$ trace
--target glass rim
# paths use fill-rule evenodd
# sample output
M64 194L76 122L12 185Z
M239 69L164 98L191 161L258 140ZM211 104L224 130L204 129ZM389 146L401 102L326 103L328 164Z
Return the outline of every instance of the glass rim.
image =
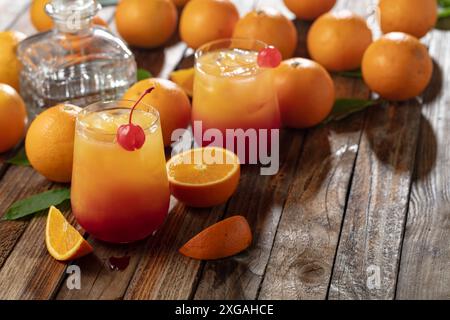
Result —
M92 110L95 106L99 106L122 102L136 103L136 100L122 99L112 100L100 101L90 104L82 109L76 118L76 125L81 126L83 130L86 130L92 133L99 134L106 136L115 136L117 133L108 133L98 129L94 129L82 123L82 117L86 116L93 113L96 113L108 110L131 110L131 108L117 106L117 107L104 108L97 110ZM158 123L160 116L158 110L154 107L144 102L140 101L138 107L143 104L148 110L136 109L136 110L154 115L154 119L147 127L141 128L145 131L148 131Z
M263 48L265 48L269 46L269 45L262 41L256 39L240 38L223 38L215 40L206 43L202 45L198 48L195 51L194 56L196 59L201 55L202 51L205 51L205 48L213 46L213 45L227 42L231 42L231 44L235 41L250 43L254 43L261 46Z
M200 71L205 72L200 68L196 65L198 64L198 59L205 54L209 52L213 52L215 50L225 49L226 47L221 48L219 47L213 50L207 50L210 48L214 48L214 45L218 45L222 43L229 43L228 48L239 48L238 44L237 46L232 44L237 43L254 44L255 46L259 46L263 49L268 47L269 45L262 41L256 39L240 38L223 38L208 42L196 49L194 55L195 61L194 65L196 69L200 69ZM254 65L253 61L248 63L245 63L239 66L239 68L243 66L252 66ZM258 73L264 69L257 66ZM251 50L250 48L246 50ZM256 49L253 51L257 51Z

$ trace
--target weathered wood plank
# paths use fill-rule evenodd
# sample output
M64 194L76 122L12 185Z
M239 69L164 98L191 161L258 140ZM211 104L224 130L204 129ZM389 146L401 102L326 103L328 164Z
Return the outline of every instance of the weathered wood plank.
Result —
M450 49L450 36L448 32L435 30L432 34L429 51L436 60L433 78L431 86L425 94L419 136L419 140L413 184L400 266L396 298L401 299L450 299L450 209L449 186L450 177L448 167L450 159L450 150L448 142L448 133L450 129L449 106L450 97L448 90L450 83L450 57L448 53Z
M365 127L358 155L352 184L332 277L329 298L334 299L392 299L394 295L401 244L409 196L412 172L417 142L420 116L420 108L418 104L411 101L403 103L380 106L369 110Z
M245 216L249 222L253 235L253 245L242 254L222 260L206 262L194 299L255 299L257 295L271 250L273 241L291 182L297 168L298 158L302 148L305 132L290 130L282 133L280 140L280 169L276 175L270 176L261 176L258 166L246 167L237 194L231 199L226 212L226 217L238 214Z
M200 210L187 208L179 203L176 209L169 217L166 224L153 240L149 242L147 249L146 249L128 289L124 297L126 299L188 299L192 294L192 289L197 281L202 262L187 258L178 253L178 249L188 240L196 234L208 226L219 220L223 213L225 205L210 209L206 209Z
M54 295L55 290L59 285L66 267L66 263L61 263L52 258L48 253L45 244L45 236L46 214L41 214L32 219L0 271L0 282L2 286L0 293L0 299L30 299L34 300L49 299ZM69 210L65 210L65 215L70 223L74 225L74 219Z
M411 190L412 174L414 166L421 118L420 104L418 99L402 103L386 105L380 108L372 108L368 115L360 148L350 195L329 291L329 299L393 299L395 294L402 243ZM429 44L430 35L423 40ZM379 34L379 29L375 26L375 34ZM436 91L431 87L428 91Z
M9 29L14 29L13 26L16 20L22 15L26 15L28 12L28 10L31 0L12 1L6 0L0 0L0 10L1 14L0 21L0 30Z
M405 219L408 205L414 157L417 144L420 109L416 102L412 101L396 105L392 104L369 109L356 164L340 239L328 295L329 299L392 299L394 295ZM379 35L379 29L373 17L369 19L375 36Z
M345 206L347 193L357 152L363 125L364 113L360 113L347 120L310 130L307 135L303 152L299 161L300 165L294 177L279 226L264 280L259 296L260 299L324 299L326 296ZM338 97L368 98L370 93L361 80L353 80L337 77L335 81Z
M11 166L0 181L0 213L2 217L12 203L18 200L37 193L42 192L51 188L52 184L29 167L21 167ZM14 221L0 221L0 269L3 265L13 249L16 243L22 235L30 221L26 219Z

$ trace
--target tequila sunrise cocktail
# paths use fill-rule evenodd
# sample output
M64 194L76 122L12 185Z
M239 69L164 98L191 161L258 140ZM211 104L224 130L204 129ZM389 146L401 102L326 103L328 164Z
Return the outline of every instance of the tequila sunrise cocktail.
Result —
M131 242L145 238L159 228L167 215L170 195L159 115L156 110L141 103L137 104L139 109L133 112L133 122L145 131L145 141L140 149L132 151L125 150L117 141L116 135L119 127L129 122L132 101L115 101L94 104L83 110L77 118L74 153L71 199L73 212L80 225L89 233L100 240L117 243Z
M267 47L264 43L256 40L244 39L226 39L209 43L200 48L196 52L194 91L192 118L194 123L194 132L197 142L204 146L209 145L212 141L205 141L204 133L209 129L219 129L223 137L223 141L215 141L210 145L229 147L231 141L226 141L227 129L233 130L235 139L232 151L236 152L236 145L239 135L245 135L247 153L251 145L258 145L262 137L270 142L270 131L280 127L280 117L276 93L273 84L273 73L271 68L263 68L258 65L258 53ZM201 122L202 136L202 141L199 142L195 131L197 122ZM257 141L249 141L249 137L256 137L242 132L251 129L256 133ZM240 154L241 161L245 163Z

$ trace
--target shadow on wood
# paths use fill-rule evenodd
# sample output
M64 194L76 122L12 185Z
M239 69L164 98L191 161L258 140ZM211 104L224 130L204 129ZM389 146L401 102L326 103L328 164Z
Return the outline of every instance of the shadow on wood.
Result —
M438 142L433 128L431 124L428 119L421 115L421 118L418 149L416 155L416 168L413 177L413 181L417 181L424 180L430 173L434 169L436 165L438 150ZM420 164L420 170L416 169L418 164Z
M368 118L370 120L364 131L369 143L371 149L379 161L397 171L405 172L413 170L413 159L409 159L412 145L415 146L418 136L418 130L420 118L421 107L417 100L411 100L406 102L392 103L377 106L368 110Z
M438 62L434 59L433 60L433 71L432 78L428 86L423 95L423 105L426 106L430 104L432 102L440 95L443 88L443 73L441 68Z

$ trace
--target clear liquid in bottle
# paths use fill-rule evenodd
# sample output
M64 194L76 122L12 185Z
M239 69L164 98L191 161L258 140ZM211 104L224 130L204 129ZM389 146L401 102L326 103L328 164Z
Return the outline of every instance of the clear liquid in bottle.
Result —
M127 88L136 81L136 63L133 55L124 42L110 32L107 28L93 25L92 20L101 7L95 0L52 0L46 7L47 12L53 19L55 28L50 31L32 36L21 42L18 49L18 54L23 66L21 74L21 94L27 105L30 117L33 118L46 108L62 102L68 102L83 107L100 100L112 100L120 98Z

